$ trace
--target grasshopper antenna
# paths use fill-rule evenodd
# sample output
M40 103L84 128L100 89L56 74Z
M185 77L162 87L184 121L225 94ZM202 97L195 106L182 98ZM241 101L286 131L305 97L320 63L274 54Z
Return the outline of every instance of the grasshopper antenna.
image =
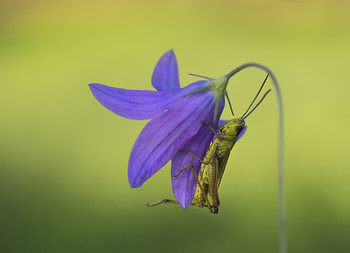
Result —
M255 97L244 114L243 114L241 118L243 118L249 110L254 103L260 93L266 82L269 76L269 74L268 74L265 79L263 83L260 88ZM259 104L261 102L260 100Z
M252 110L244 117L243 116L241 117L243 120L247 118L260 104L271 90L270 88L264 95L262 98Z

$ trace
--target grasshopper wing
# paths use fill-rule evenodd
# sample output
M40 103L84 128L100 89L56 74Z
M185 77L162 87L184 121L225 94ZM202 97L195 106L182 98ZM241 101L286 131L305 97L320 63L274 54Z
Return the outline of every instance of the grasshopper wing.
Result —
M218 177L217 176L218 182L218 188L219 186L224 173L227 163L231 151L228 151L223 157L223 158L219 160Z
M224 173L228 160L228 159L230 155L231 150L224 155L222 159L219 160L218 178L218 188L219 186ZM246 131L247 127L248 126L244 126L243 130L241 132L238 137L236 142L243 136Z

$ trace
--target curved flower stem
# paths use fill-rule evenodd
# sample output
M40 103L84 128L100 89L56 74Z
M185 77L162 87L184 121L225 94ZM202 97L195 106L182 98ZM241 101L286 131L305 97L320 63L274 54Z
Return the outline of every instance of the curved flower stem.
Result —
M275 87L276 91L278 106L278 126L279 130L278 137L279 137L278 144L278 197L279 219L279 253L287 253L287 245L286 222L285 195L284 188L284 149L283 126L283 111L282 98L280 88L278 83L274 75L270 69L260 64L256 63L246 63L236 68L226 75L228 79L240 71L246 68L251 67L255 67L259 68L263 70L269 74L272 80Z

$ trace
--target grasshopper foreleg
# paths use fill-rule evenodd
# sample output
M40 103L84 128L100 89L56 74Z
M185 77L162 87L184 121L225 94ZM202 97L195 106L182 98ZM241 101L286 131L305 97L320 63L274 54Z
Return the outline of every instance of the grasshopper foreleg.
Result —
M215 155L216 151L218 147L218 143L214 143L216 144L213 144L212 152L210 152L209 156L204 158L207 161L202 160L195 155L191 152L186 150L183 150L179 149L178 152L182 152L186 153L190 155L202 164L206 164L205 165L209 164L211 160L212 160Z
M216 132L212 127L205 123L206 122L201 121L200 123L207 127L210 131L214 133L214 135L218 137L220 141L221 140L224 138L219 134L221 132Z
M214 135L218 136L217 132L210 126L206 123L202 121L200 123L207 127L210 131L214 133Z
M178 152L182 152L186 153L190 155L194 158L201 163L206 164L206 163L191 152L186 150L179 149Z

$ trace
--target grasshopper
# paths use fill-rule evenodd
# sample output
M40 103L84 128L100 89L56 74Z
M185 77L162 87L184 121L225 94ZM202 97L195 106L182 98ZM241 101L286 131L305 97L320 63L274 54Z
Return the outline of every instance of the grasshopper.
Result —
M236 142L239 135L245 127L245 120L260 104L271 90L268 90L254 108L248 113L248 112L260 93L268 77L268 74L255 97L248 108L242 116L238 118L235 118L219 126L218 130L216 131L211 127L205 123L201 122L204 125L212 132L216 135L203 159L203 160L199 158L194 154L189 151L183 150L177 150L180 152L184 152L190 155L201 163L201 165L198 176L192 163L181 169L174 177L178 176L185 170L189 168L191 169L196 180L197 185L192 205L200 207L208 207L209 211L214 214L217 214L219 205L218 189L225 170L230 153ZM166 199L150 204L145 204L148 206L155 206L164 203L177 203L177 201ZM208 193L212 200L212 204L210 204L208 197Z

